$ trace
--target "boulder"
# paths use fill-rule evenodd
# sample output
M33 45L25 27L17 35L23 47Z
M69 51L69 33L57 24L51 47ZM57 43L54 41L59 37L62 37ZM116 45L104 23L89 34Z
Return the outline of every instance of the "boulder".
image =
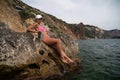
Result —
M10 29L9 30L9 25L5 24L4 22L0 22L0 80L5 80L3 79L10 80L8 79L17 80L28 80L47 79L47 78L52 76L56 77L57 76L61 76L65 74L65 72L68 72L73 71L79 68L79 60L75 60L77 61L75 63L67 64L63 63L60 59L59 54L55 49L45 44L38 38L34 39L34 35L29 32L16 32ZM64 50L70 58L77 58L78 49L77 45L69 36L65 35L64 34L61 38Z

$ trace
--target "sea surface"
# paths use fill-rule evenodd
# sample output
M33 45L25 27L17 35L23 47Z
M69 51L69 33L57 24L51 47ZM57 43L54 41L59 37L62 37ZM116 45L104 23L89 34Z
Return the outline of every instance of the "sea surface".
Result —
M62 80L120 80L120 39L97 39L95 40L78 40L76 41L80 44L79 45L80 54L78 55L82 60L80 68L78 71L72 74L70 74Z

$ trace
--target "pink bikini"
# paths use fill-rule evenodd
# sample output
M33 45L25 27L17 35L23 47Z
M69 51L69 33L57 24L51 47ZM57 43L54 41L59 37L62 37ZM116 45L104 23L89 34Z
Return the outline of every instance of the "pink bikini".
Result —
M41 40L43 36L42 37L42 32L45 32L46 31L44 27L40 25L38 28L38 29L40 32L38 36Z
M45 28L43 26L39 26L38 28L40 32L45 32Z

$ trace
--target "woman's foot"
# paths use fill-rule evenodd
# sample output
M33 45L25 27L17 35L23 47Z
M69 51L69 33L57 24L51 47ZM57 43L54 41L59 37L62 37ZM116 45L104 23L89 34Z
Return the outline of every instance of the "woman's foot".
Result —
M61 57L62 62L67 63L69 62L63 57Z
M67 56L64 52L65 51L62 51L61 60L67 63L70 63L75 62Z
M68 57L66 57L67 62L71 63L75 61L72 60Z
M61 60L65 63L70 63L75 62L68 57L66 56L63 57L61 57Z

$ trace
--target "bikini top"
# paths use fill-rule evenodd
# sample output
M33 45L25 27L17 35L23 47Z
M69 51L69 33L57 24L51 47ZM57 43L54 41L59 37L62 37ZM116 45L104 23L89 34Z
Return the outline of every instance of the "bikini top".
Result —
M40 25L38 28L40 32L45 32L46 31L44 27Z

